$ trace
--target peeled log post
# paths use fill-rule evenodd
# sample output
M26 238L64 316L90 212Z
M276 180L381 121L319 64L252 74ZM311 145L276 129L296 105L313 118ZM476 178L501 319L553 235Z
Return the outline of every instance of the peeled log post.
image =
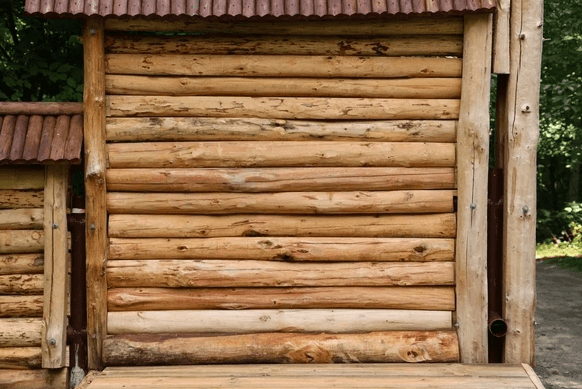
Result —
M44 270L44 254L8 254L6 255L0 255L0 275L19 274L42 274Z
M249 118L159 117L130 118L107 118L107 140L115 142L124 141L135 142L158 141L301 141L355 141L378 142L424 142L455 143L457 121L447 120L400 120L378 121L309 121Z
M21 318L23 319L5 318L7 319L0 319L0 327L3 331L0 331L0 347L25 347L40 346L41 342L41 335L42 319Z
M8 294L12 295L17 294L43 294L43 288L44 276L41 274L13 274L11 275L4 275L0 276L0 294Z
M124 335L107 337L104 342L104 357L107 365L165 365L235 363L239 364L252 363L355 363L418 362L455 362L459 359L457 338L454 331L396 331L362 334L340 334L336 335L322 334L273 333L223 336L200 337L190 336L170 337L166 334L162 335Z
M108 262L107 277L108 285L113 288L142 287L256 287L327 286L446 286L454 284L454 262L388 263L384 262L326 263L293 263L245 260L246 261L225 260L151 260L112 260Z
M115 311L184 310L201 309L225 309L230 310L279 308L284 309L398 309L433 310L451 311L455 309L454 287L420 287L408 286L406 287L337 287L265 288L210 288L184 289L162 288L126 288L110 289L108 293L108 311Z
M42 208L44 199L44 190L39 190L27 191L2 189L0 192L0 209L29 208Z
M43 296L38 294L37 296L31 295L20 296L16 295L14 296L9 295L0 295L0 318L31 317L42 317L43 313Z
M107 209L112 214L222 214L261 213L290 214L368 214L391 213L432 213L453 212L453 190L435 190L431 191L350 192L291 192L260 194L198 193L183 194L179 193L135 193L111 192L107 194Z
M301 167L305 166L334 167L449 167L455 166L455 144L450 143L388 142L365 143L340 142L318 142L274 141L272 142L166 142L120 143L109 144L107 148L109 168L173 168L260 167Z
M8 229L12 230L37 229L42 229L44 220L44 210L41 208L30 208L28 209L24 208L22 209L12 209L0 210L0 230Z
M0 369L37 369L41 368L41 347L6 347L4 348L0 348Z
M301 215L109 215L109 236L113 238L191 238L275 236L346 237L398 237L453 238L456 234L456 217L453 212L443 214L409 215L319 215L315 216Z
M28 230L0 230L0 253L6 254L11 253L28 253L43 252L44 248L44 231Z
M224 238L188 239L136 238L110 238L110 260L126 259L236 259L299 262L388 261L398 262L407 261L450 261L454 259L455 239L378 238L320 238L270 237L244 237L240 238L226 237Z

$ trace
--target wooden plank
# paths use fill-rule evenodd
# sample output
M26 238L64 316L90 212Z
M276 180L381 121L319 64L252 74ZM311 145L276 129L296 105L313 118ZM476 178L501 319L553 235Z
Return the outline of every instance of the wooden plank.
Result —
M84 130L85 164L86 221L87 229L86 245L87 259L87 284L92 286L87 290L88 332L88 368L102 370L102 342L106 333L106 295L107 287L105 275L105 269L107 257L107 241L106 222L107 218L106 203L106 186L105 177L106 163L105 144L106 140L105 131L105 83L104 40L103 19L89 19L85 22L83 33L85 73L84 80Z
M462 60L458 58L379 57L331 56L302 56L282 55L272 56L250 55L183 55L161 54L157 55L127 54L110 54L105 57L106 74L185 76L237 76L268 77L329 78L433 78L457 78L461 76Z
M13 274L9 275L4 275L0 276L0 294L7 294L11 295L26 294L28 295L43 294L43 276L39 274Z
M490 85L491 19L490 15L465 16L465 44L463 78L463 89L457 147L458 163L457 238L456 263L457 297L457 316L461 363L487 363L487 314L488 310L487 295L487 195L489 140L489 107Z
M390 263L382 262L374 263L366 262L344 263L296 263L257 261L248 260L242 261L224 260L116 260L108 262L107 277L108 283L112 288L143 287L253 287L328 286L446 286L454 284L454 264L450 262Z
M408 287L337 287L265 288L212 288L206 289L140 288L110 289L108 293L108 312L121 311L178 310L213 309L294 309L403 309L451 311L455 309L454 287Z
M448 120L394 121L344 121L339 122L327 121L307 121L272 119L242 118L214 118L146 117L144 118L108 118L106 127L107 131L107 140L116 142L123 141L137 142L154 141L310 141L355 141L378 142L424 142L455 143L457 121Z
M44 168L21 166L16 167L10 166L12 167L0 167L0 177L3 177L0 181L0 190L10 189L17 190L24 190L43 189L44 181Z
M171 239L163 238L111 238L109 259L240 259L297 262L347 262L352 261L385 262L408 262L453 261L455 251L455 239L388 238L314 237L305 238L287 237L225 237L223 238L175 238Z
M520 2L514 1L511 6L510 40L511 50L510 71L507 98L507 116L505 120L507 130L505 146L504 227L504 267L503 316L508 325L508 333L506 337L504 360L509 363L521 363L534 364L535 344L535 332L534 327L536 266L535 262L536 194L536 151L539 135L539 84L541 68L542 31L543 21L543 5L540 1L528 0Z
M107 75L106 80L106 93L114 95L127 95L206 96L254 96L258 97L273 96L298 97L361 97L418 99L453 99L460 98L461 90L461 78L455 78L372 79L333 79L299 78L290 80L280 78L200 77L162 77L123 75Z
M62 165L47 166L45 190L45 231L46 237L45 241L44 292L44 300L42 338L42 368L57 368L67 366L68 362L66 352L67 330L68 284L69 257L68 252L67 217L66 213L68 186L68 166Z
M0 255L0 275L17 274L42 274L44 271L44 254L8 254L6 255Z
M0 332L0 347L27 347L40 346L41 342L41 337L42 319L22 318L8 318L4 319L0 319L0 328L3 328Z
M532 367L526 364L522 364L523 367L528 376L531 380L536 389L545 389L544 385L543 384L540 379L532 368Z
M34 115L30 117L29 125L26 137L26 141L21 159L29 161L37 159L41 138L43 127L44 117L39 115ZM44 174L42 174L41 177L44 185Z
M153 116L167 116L188 117L192 116L213 117L252 117L278 119L366 120L412 120L457 119L459 115L459 100L451 99L381 99L359 98L317 98L295 97L284 98L266 97L161 96L109 96L106 98L107 116L115 117L126 116L146 117Z
M153 35L111 35L107 37L106 49L108 53L119 54L145 54L150 55L169 54L228 55L266 55L341 56L461 56L463 44L462 35L399 35L380 37L376 36L363 38L359 37L313 36L300 36L254 35L241 36L215 35L179 35L162 37Z
M43 296L25 295L0 295L0 318L33 317L42 317L43 311Z
M113 238L184 238L261 236L360 237L397 237L454 238L456 234L456 217L454 213L440 214L410 215L349 215L333 216L319 215L315 216L303 215L122 215L109 215L109 236Z
M27 208L43 208L44 194L43 190L22 191L20 190L0 190L0 209Z
M3 370L0 371L0 389L61 389L67 387L68 377L68 371L67 367L62 369L53 369L17 370L19 369Z
M4 210L0 209L0 230L8 229L12 230L35 229L42 229L43 227L44 213L42 208L25 208L21 209L8 209Z
M109 168L179 168L224 167L301 167L306 166L331 167L451 167L455 165L456 154L455 145L450 143L388 142L369 143L335 142L310 142L286 141L274 142L164 142L116 143L107 145Z
M104 341L104 356L107 365L189 364L196 363L271 363L277 362L294 363L341 363L358 362L363 363L386 362L418 362L430 360L432 362L454 362L458 360L458 345L455 331L394 331L363 334L319 334L275 333L200 337L191 336L171 337L164 335L132 335L110 336Z
M494 25L493 29L494 33L493 40L493 55L492 72L496 74L510 74L510 16L511 0L499 0L497 3L497 11L494 16Z
M44 248L44 232L35 230L0 230L0 254L19 253L33 253L42 252Z
M107 210L113 214L249 214L264 213L287 214L373 214L386 213L395 214L453 212L453 190L420 191L360 192L288 192L263 194L247 193L241 194L219 193L139 193L111 192L107 194Z
M447 311L378 310L368 309L338 309L282 310L264 309L260 310L232 311L198 310L131 312L108 312L108 334L113 335L151 333L253 333L276 332L310 332L341 333L387 331L417 331L452 330L452 313Z

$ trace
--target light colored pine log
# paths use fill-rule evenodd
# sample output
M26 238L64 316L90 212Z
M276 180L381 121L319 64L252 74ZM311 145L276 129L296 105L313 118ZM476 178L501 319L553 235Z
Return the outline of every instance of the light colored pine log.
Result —
M44 248L45 236L44 231L32 230L0 230L0 253L4 254L17 253L33 253L42 252Z
M535 331L534 327L536 271L535 253L536 245L536 151L539 135L539 97L541 61L543 15L543 3L538 0L525 0L520 2L515 1L511 3L510 41L511 53L510 71L507 96L507 116L505 120L507 130L505 142L504 215L504 267L503 316L508 326L508 332L505 339L504 361L508 363L520 363L535 364Z
M44 265L44 254L8 254L6 255L0 255L0 275L17 274L42 274Z
M261 310L230 311L208 310L157 311L141 312L108 312L108 335L155 333L252 333L275 332L309 332L344 333L386 331L419 331L448 330L452 329L452 312L448 311L379 310L367 309L335 309L283 310L265 309Z
M456 259L457 305L456 321L460 324L458 328L461 362L466 363L487 363L487 314L488 310L487 293L487 193L489 142L489 98L490 94L491 30L492 23L490 15L465 16L465 30L463 84L457 148L458 158L458 182L457 219L458 223Z
M152 55L130 54L110 54L105 57L106 74L185 76L218 76L283 77L314 78L430 78L460 78L462 60L458 58L381 57L303 56L281 55L274 56L248 55L178 55L166 54Z
M463 34L463 21L461 17L452 16L447 18L429 17L408 19L404 20L380 19L352 20L348 23L337 20L286 21L282 23L278 21L258 21L252 20L234 21L212 20L197 18L174 20L155 20L135 18L129 19L107 19L105 23L106 30L121 31L189 31L211 33L244 35L251 34L286 35L318 35L327 36L331 35L358 36L372 35L381 36L419 34Z
M44 212L42 208L23 208L21 209L12 209L0 210L0 230L5 229L17 230L20 229L43 229L43 222Z
M67 219L68 167L64 165L47 166L45 189L45 236L44 297L42 340L42 368L57 368L67 366L68 361L66 351L68 293L68 275L69 265Z
M290 192L259 194L247 193L241 194L219 193L139 193L111 192L107 194L107 208L111 214L238 214L251 213L300 214L330 214L433 213L453 212L453 190L440 190L420 191L360 192Z
M27 191L2 189L0 192L0 209L29 208L43 208L44 190L33 190Z
M252 96L263 97L267 96L304 97L361 97L418 99L453 99L460 98L461 88L461 78L424 78L402 79L327 79L299 78L291 80L279 78L195 77L153 77L126 75L107 75L106 80L106 93L116 95L125 95L210 96Z
M146 117L151 116L170 116L187 117L191 116L214 117L251 117L277 119L369 120L412 120L457 119L459 115L459 100L453 99L388 99L352 98L262 97L171 96L110 96L106 97L107 116L115 117L126 116Z
M68 377L68 371L67 367L62 369L29 369L25 370L15 369L6 369L0 370L0 389L62 389L67 387Z
M41 360L42 360L40 347L5 347L0 349L0 369L36 369L41 368Z
M511 0L497 0L497 11L494 16L494 25L493 29L494 33L493 40L493 55L492 72L496 74L510 74L510 16Z
M12 295L25 294L29 295L42 294L43 292L43 275L39 274L13 274L9 275L4 275L0 276L0 294L8 294Z
M206 288L190 289L156 288L110 289L108 293L108 311L115 311L182 310L215 309L239 310L244 309L349 309L403 309L451 311L455 309L454 287L408 287L337 287L265 288Z
M456 217L454 213L444 214L408 215L349 215L333 216L319 215L315 216L301 215L134 215L109 215L109 236L115 238L197 238L259 236L363 237L395 237L454 238L456 234Z
M455 251L455 239L387 238L350 238L312 237L306 238L284 237L226 237L201 239L197 238L183 239L149 238L110 238L110 259L238 259L296 262L342 262L357 261L380 262L404 262L453 261Z
M42 319L38 318L33 319L31 318L8 318L4 319L0 319L0 327L3 331L0 331L0 347L27 347L40 346L41 342L41 335Z
M44 181L44 170L42 167L13 166L9 167L0 167L0 190L34 190L43 189Z
M173 168L157 169L107 169L107 177L108 190L113 191L146 192L269 192L296 191L342 191L365 190L454 189L455 187L455 173L454 168L342 168L330 167L332 168L280 168L258 169L177 169Z
M107 257L107 237L106 184L105 179L106 161L105 144L106 140L105 129L105 84L104 41L103 18L86 20L83 30L84 59L84 110L85 183L87 235L86 239L87 285L92 286L87 290L88 332L88 368L102 370L102 342L106 333L106 295L107 287L105 275L105 269Z
M448 286L454 284L454 264L450 262L390 263L383 262L327 263L293 263L260 261L206 260L116 260L108 262L107 277L108 283L112 288L143 287L246 287L335 286Z
M0 295L0 318L33 317L42 317L43 311L43 296L25 295Z
M333 142L300 142L296 141L278 142L164 142L116 143L107 145L109 168L171 168L216 167L297 167L309 166L326 167L453 167L455 163L455 145L450 143L386 142L371 143Z
M130 365L216 363L336 363L413 362L455 362L459 359L457 338L454 331L394 331L363 334L296 334L275 333L202 337L188 336L172 338L162 335L146 335L147 339L138 335L110 336L104 341L104 354L107 365Z
M154 141L322 141L409 142L422 142L455 143L457 121L448 120L394 121L343 121L338 122L322 121L307 121L272 119L242 118L181 118L177 117L151 118L107 118L107 140L116 142L123 141L137 142Z

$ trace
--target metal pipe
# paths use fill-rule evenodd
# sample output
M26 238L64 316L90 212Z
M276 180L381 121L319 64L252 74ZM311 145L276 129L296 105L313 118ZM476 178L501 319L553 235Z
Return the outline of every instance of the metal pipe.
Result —
M496 312L489 312L488 328L491 335L497 338L502 338L507 334L508 328L506 321Z

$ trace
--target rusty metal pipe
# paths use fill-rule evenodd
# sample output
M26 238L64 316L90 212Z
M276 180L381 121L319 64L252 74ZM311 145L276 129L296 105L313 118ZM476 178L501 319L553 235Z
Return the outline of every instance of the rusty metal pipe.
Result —
M498 338L502 338L507 334L508 328L506 321L496 312L489 312L488 328L491 335Z

